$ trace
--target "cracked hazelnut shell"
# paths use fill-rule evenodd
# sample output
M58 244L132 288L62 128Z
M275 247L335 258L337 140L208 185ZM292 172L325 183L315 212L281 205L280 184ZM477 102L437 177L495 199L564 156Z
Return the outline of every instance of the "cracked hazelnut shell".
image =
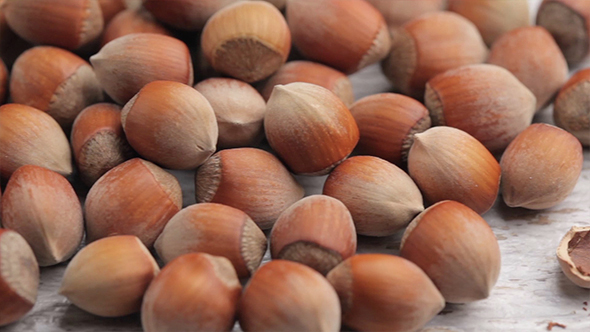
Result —
M588 252L590 249L590 237L588 233L590 231L590 227L578 227L574 226L568 231L562 239L557 249L557 258L563 272L567 277L571 281L579 287L590 288L590 261L588 258Z

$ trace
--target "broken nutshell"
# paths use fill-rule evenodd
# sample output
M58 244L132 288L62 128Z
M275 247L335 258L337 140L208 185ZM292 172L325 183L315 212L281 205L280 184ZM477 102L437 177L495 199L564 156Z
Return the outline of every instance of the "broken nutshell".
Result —
M557 250L557 258L565 275L575 284L584 288L590 288L590 226L580 227L573 226L566 234L562 240Z

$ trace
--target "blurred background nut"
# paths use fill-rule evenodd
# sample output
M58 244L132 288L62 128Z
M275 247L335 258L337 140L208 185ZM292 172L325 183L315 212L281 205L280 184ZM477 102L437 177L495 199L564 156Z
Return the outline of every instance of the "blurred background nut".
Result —
M368 156L355 156L346 160L334 169L327 178L323 188L323 194L333 197L341 201L350 210L358 235L379 236L386 236L391 235L407 225L413 217L424 210L422 196L418 188L411 178L401 169L380 158Z
M0 105L4 104L4 100L5 101L8 94L8 71L5 65L3 60L0 57Z
M426 13L444 10L446 0L422 0L418 1L396 0L365 0L368 2L381 12L389 27L392 28L400 27L407 22Z
M563 87L555 100L553 113L555 122L558 126L566 130L578 138L584 146L590 146L590 67L575 73Z
M31 106L48 113L63 127L69 129L77 115L86 107L103 100L103 91L90 64L71 52L55 47L39 46L28 50L18 57L12 69L10 83L10 91L13 102Z
M579 287L590 288L590 264L588 251L590 250L590 237L588 234L590 231L590 227L578 227L574 226L568 231L562 239L557 249L557 258L563 272L567 277L571 281Z
M292 35L293 43L306 58L326 64L348 74L353 73L384 58L387 54L391 46L390 36L387 30L387 25L381 13L368 3L361 0L340 1L336 0L317 1L309 0L287 0L286 16Z
M160 21L178 29L187 30L201 30L210 17L222 8L238 1L239 0L169 0L165 1L159 0L144 0L143 6L155 16Z
M101 39L101 47L113 40L126 35L136 33L152 33L166 35L172 35L169 31L154 19L154 17L150 13L143 9L135 10L128 9L118 13L106 27Z

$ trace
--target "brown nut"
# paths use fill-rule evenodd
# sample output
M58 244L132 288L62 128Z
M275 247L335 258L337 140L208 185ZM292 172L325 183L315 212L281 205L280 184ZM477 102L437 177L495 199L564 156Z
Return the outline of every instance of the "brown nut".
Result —
M0 105L2 105L6 99L7 95L8 83L8 72L3 60L0 57Z
M391 31L392 41L391 52L382 64L383 71L393 85L394 89L418 99L423 98L426 83L435 76L448 70L462 66L481 63L485 61L488 51L476 27L466 19L456 14L448 12L437 12L423 15L405 24L400 28Z
M323 194L333 197L341 201L350 210L358 235L379 236L387 236L393 234L407 225L416 215L424 210L423 201L420 191L409 175L394 165L380 158L368 156L355 156L346 160L334 169L328 177L323 188Z
M19 167L28 164L41 166L66 176L72 173L71 151L68 140L57 122L49 115L39 110L25 105L15 104L7 104L0 107L0 173L2 177L7 178Z
M0 327L16 321L22 317L32 309L36 301L39 284L39 268L33 252L26 241L17 232L10 230L0 229L0 304Z
M100 6L97 0L6 0L2 9L5 13L7 22L11 29L24 39L35 44L49 44L72 50L77 49L98 37L103 30L104 23Z
M270 237L270 247L272 259L283 259L297 262L308 266L325 275L342 261L355 254L357 243L355 228L351 214L343 203L333 197L322 195L313 195L302 199L292 205L281 214L273 227Z
M341 316L337 294L324 277L312 269L304 265L284 260L273 260L260 268L249 281L244 290L239 305L239 322L244 331L304 331L333 332L340 331L340 322Z
M453 201L442 201L428 208L414 219L407 228L403 236L400 247L400 256L410 260L423 270L437 287L447 302L454 303L464 303L484 299L488 297L499 276L501 261L499 245L494 233L483 218L463 204Z
M260 1L239 2L225 7L214 14L207 22L203 30L201 38L201 46L207 60L217 72L226 74L249 83L261 80L271 75L279 69L286 61L291 47L291 34L284 18L277 8L268 3Z
M89 58L98 79L106 93L119 104L125 104L147 84L154 81L161 80L175 81L189 85L193 85L193 67L188 47L180 40L165 35L149 33L136 33L117 38L104 46L98 53Z
M536 109L536 99L533 93L520 82L515 76L505 69L494 65L481 64L461 67L438 75L429 81L426 86L425 103L430 112L431 119L434 125L450 126L463 130L477 139L489 150L493 153L502 152L516 136L530 125Z
M205 25L209 18L223 8L239 0L199 0L195 1L177 0L169 0L165 1L157 0L144 0L143 6L155 16L158 20L176 28L184 30L201 30Z
M353 117L344 103L335 95L327 89L313 84L297 82L284 85L275 86L268 102L264 122L266 136L271 147L294 173L309 175L320 175L328 173L351 153L359 139L359 130Z
M15 230L25 238L33 250L40 266L50 266L66 261L73 255L81 244L84 232L84 222L81 204L72 186L63 176L42 167L31 165L25 165L16 170L10 178L5 190L2 202L2 224L5 228Z
M444 10L445 6L445 0L423 0L417 1L395 0L365 0L368 2L381 12L390 28L394 28L399 27L408 22L424 14Z
M127 0L98 0L99 6L100 6L104 24L105 27L111 20L114 17L120 12L125 10L128 6L126 4Z
M421 190L426 200L431 203L447 200L453 200L466 205L478 213L483 214L493 206L499 190L501 170L499 164L490 152L479 142L475 138L460 130L450 127L434 127L422 133L415 135L414 142L409 152L408 163L409 174Z
M149 286L144 297L141 312L142 326L145 332L208 331L230 331L234 325L238 303L242 288L235 271L227 258L200 253L182 255L166 265Z
M411 98L399 94L389 93L383 93L364 97L353 104L350 110L359 128L360 137L357 148L361 154L366 154L382 158L399 166L406 163L409 149L413 141L413 135L424 131L430 127L431 123L428 109L421 103Z
M544 27L549 31L559 46L568 62L572 66L578 64L587 57L590 49L590 2L585 0L544 0L538 9L536 21L537 25Z
M265 235L246 213L226 205L211 203L202 203L189 206L185 208L172 217L156 241L154 246L160 258L166 263L182 255L194 252L202 252L212 255L225 257L231 261L239 277L248 277L259 267L267 247L267 240Z
M217 142L218 149L258 145L264 136L263 121L266 108L266 103L262 97L253 87L248 84L238 80L227 78L210 78L195 85L195 89L201 93L209 102L215 114L219 131L219 136Z
M147 247L151 247L167 223L182 207L182 194L180 186L175 177L152 163L141 159L135 158L118 165L103 175L92 187L87 195L84 208L88 242L93 241L104 237L123 234L137 236Z
M123 36L135 33L152 33L166 35L170 36L171 34L168 30L155 20L153 16L148 12L144 10L133 10L129 9L119 12L106 27L101 40L101 47L113 40Z
M309 59L324 63L345 73L350 74L379 61L387 55L391 46L391 42L386 23L381 13L369 4L361 0L350 0L346 1L332 0L319 1L307 0L288 0L286 12L287 20L292 33L293 43L302 54Z
M193 169L204 163L215 151L218 134L218 129L214 111L206 98L193 88L181 83L170 81L154 81L144 86L124 107L121 112L121 122L129 143L140 155L167 168L176 169Z
M546 124L533 124L514 139L503 154L500 164L502 169L502 183L501 188L504 201L509 207L522 207L530 209L544 209L552 207L563 201L573 190L581 173L584 158L581 144L574 136L559 128Z
M321 86L331 91L341 99L347 107L350 107L354 101L353 87L349 79L345 74L327 66L309 61L291 61L282 66L263 86L261 93L265 100L269 99L275 85L284 85L295 82L302 82L314 84Z
M588 234L590 227L578 227L574 226L567 232L561 241L557 249L557 258L563 272L568 278L571 281L579 287L590 288L590 262L588 258L588 251L590 248L590 237Z
M136 155L127 141L121 125L121 108L115 104L101 103L86 107L78 116L74 122L71 134L71 144L81 179L89 186L96 182L104 173Z
M443 309L445 304L443 297L425 273L413 263L400 257L382 254L364 254L353 256L340 264L329 273L327 277L339 296L342 309L342 322L353 329L364 331L415 331L423 326Z
M11 97L15 103L31 106L48 113L64 128L69 128L78 114L86 107L103 100L103 92L91 66L81 58L71 52L55 47L39 46L30 49L17 58L11 73L10 88Z
M590 146L590 67L578 72L570 78L560 91L555 101L553 114L555 122L558 126L566 130L579 139L584 146Z
M539 110L549 103L566 81L568 76L568 65L561 51L551 35L544 28L535 26L516 29L507 33L496 40L491 51L487 62L507 69L517 78L535 95L537 102L536 109Z
M503 0L499 1L495 0L449 0L448 9L467 18L476 25L482 36L486 44L490 46L502 35L516 28L525 27L530 25L528 0Z
M117 317L131 314L140 311L143 296L150 283L159 271L158 265L147 249L136 236L121 235L102 239L86 246L77 253L66 268L59 292L78 307L94 315L105 317Z
M201 203L211 202L227 205L245 212L262 229L270 229L281 213L291 205L303 197L304 193L303 189L278 159L270 153L259 149L249 148L223 150L215 154L198 169L195 182L196 202Z

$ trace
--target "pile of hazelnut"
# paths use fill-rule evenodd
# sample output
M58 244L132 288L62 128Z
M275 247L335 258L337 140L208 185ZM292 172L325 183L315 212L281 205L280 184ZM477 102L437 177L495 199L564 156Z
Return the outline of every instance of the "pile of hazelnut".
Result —
M339 331L342 325L356 330L416 331L441 311L446 303L465 303L487 298L500 273L500 251L496 237L481 215L493 206L500 191L506 206L545 210L561 202L572 192L583 167L583 145L590 145L590 69L581 70L568 81L568 68L586 59L590 45L590 0L545 0L538 11L537 26L530 26L528 1L464 0L305 0L244 1L221 0L0 0L0 53L12 71L0 63L0 102L12 101L0 107L0 172L3 182L0 240L0 326L16 321L34 307L39 283L39 268L69 261L59 292L84 311L100 316L115 317L140 312L144 331L230 330L237 320L245 331ZM574 228L557 251L565 273L580 286L590 287L589 228ZM348 75L379 61L395 92L369 96L355 101ZM399 255L356 254L357 235L381 237L404 231ZM178 180L165 169L194 170L196 204L184 207ZM328 175L321 195L307 196L293 175ZM535 113L554 101L555 125L531 124ZM72 184L80 181L90 188L82 204ZM269 236L272 261L260 267ZM271 149L258 149L265 138ZM154 252L165 265L160 271Z

